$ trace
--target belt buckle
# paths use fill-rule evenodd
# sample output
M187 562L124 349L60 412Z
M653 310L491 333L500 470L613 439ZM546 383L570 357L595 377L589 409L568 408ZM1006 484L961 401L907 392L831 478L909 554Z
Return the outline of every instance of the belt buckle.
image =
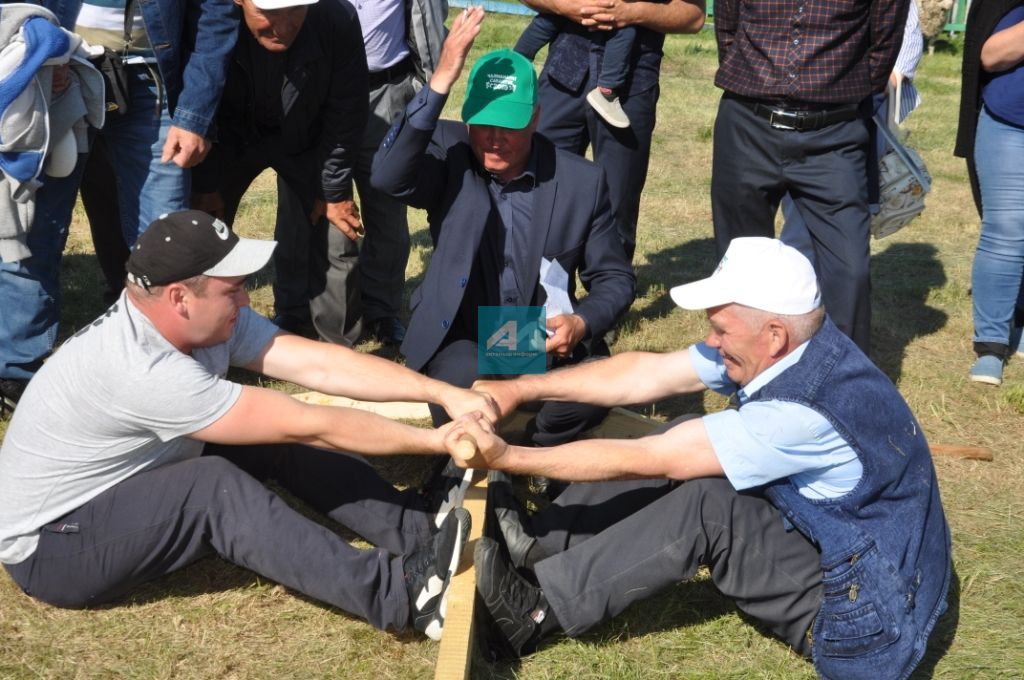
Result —
M791 120L797 118L793 114L781 109L773 109L770 114L769 121L771 127L776 129L787 130L797 130L797 126L781 122L781 117L783 116L789 116ZM777 120L778 115L780 119Z

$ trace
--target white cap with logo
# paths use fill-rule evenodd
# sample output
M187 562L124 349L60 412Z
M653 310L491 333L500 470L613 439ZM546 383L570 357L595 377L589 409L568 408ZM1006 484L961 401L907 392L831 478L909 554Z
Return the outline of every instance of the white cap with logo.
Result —
M743 237L733 239L714 273L707 278L670 289L671 300L684 309L705 309L733 303L777 314L798 315L810 312L821 305L819 288L813 266L800 252L776 239L761 237Z

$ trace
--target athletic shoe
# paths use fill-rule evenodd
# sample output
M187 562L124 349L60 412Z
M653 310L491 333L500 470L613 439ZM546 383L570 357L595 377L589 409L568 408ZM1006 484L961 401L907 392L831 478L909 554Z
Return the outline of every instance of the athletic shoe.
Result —
M999 357L992 355L981 355L976 361L970 370L969 377L971 381L998 386L1002 383L1003 365L1003 361Z
M547 616L548 604L540 588L531 584L516 571L512 564L503 558L500 545L492 539L481 537L478 542L474 554L477 582L475 586L498 630L516 657L531 651L541 637L541 624Z
M402 566L410 604L410 618L414 628L434 640L440 640L443 629L449 584L458 566L469 535L471 520L469 513L461 508L456 508L449 513L447 518L430 543L407 556Z
M27 385L27 381L12 379L0 379L0 418L6 417L14 411Z
M489 475L488 489L489 499L488 506L493 512L496 522L514 566L531 568L541 556L536 546L537 540L533 534L530 519L526 511L514 496L510 476L501 471L491 471Z
M461 508L467 490L472 483L474 470L458 468L453 459L449 458L448 462L428 486L425 495L425 502L430 512L434 513L434 529L439 529L442 525L451 511L456 508Z
M623 109L620 102L619 97L609 90L610 97L599 87L589 92L586 98L588 102L601 117L610 125L617 128L628 128L630 125L630 121Z

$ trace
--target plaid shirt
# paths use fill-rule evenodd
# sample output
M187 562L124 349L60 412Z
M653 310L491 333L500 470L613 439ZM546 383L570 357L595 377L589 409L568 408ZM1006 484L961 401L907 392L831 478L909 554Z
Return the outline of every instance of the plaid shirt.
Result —
M874 93L882 91L893 68L901 43L909 0L716 0L714 17L720 64L714 83L726 91L744 96L763 99L830 104L857 103Z

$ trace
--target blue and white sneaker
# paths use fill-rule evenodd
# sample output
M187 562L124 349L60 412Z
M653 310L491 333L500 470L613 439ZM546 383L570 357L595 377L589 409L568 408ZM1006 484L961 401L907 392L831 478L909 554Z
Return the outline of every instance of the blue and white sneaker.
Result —
M449 513L430 543L407 556L402 566L410 604L410 617L413 627L434 640L440 640L443 630L449 584L457 569L469 535L471 523L471 515L464 508L454 508Z
M969 375L970 380L975 382L997 386L1001 384L1003 371L1003 360L997 356L991 355L981 355L976 361L970 370Z

